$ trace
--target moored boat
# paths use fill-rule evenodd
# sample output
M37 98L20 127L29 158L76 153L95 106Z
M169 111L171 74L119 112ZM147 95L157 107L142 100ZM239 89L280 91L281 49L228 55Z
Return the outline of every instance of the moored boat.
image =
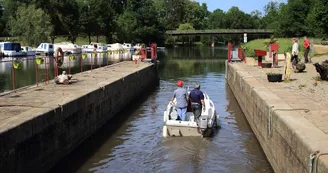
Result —
M107 52L107 46L105 44L101 43L91 42L90 45L82 45L82 52L95 52L96 49L96 52ZM96 44L96 48L95 50L95 46Z
M18 56L22 56L23 54L23 52L22 52L20 43L12 42L0 42L0 50L3 54L5 56L13 57Z
M67 42L63 42L59 43L55 43L54 46L55 51L57 48L61 48L64 53L78 54L82 53L82 51L81 47L75 44Z
M32 47L28 46L22 46L22 49L23 55L28 56L35 56L36 55L36 51L35 50L34 51Z
M175 106L176 99L172 104L171 102L167 105L167 109L164 112L164 118L163 135L164 137L171 136L197 136L210 137L216 127L219 126L219 115L217 115L216 110L212 101L206 93L204 93L205 111L203 111L199 119L199 126L196 122L192 111L189 103L187 112L186 117L184 121L176 120L178 115Z
M54 49L54 45L51 43L41 43L35 50L37 55L42 54L44 54L52 56L55 50Z

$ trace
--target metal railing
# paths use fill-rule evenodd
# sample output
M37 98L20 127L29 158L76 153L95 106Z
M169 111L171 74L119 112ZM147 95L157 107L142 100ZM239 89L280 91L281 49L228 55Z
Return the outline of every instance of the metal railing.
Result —
M166 31L166 34L171 35L197 35L214 34L245 34L243 33L252 34L273 34L274 32L273 30L267 29L215 29L211 30L183 30L185 31L170 30Z

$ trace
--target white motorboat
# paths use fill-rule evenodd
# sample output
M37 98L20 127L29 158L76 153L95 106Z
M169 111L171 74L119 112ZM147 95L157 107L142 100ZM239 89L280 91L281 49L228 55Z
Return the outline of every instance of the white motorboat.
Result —
M59 43L56 43L54 44L54 48L55 50L60 47L64 53L78 54L82 53L82 51L81 47L76 44L75 44L68 42L63 42Z
M90 45L82 45L82 52L88 52L86 53L90 52L94 52L95 48L95 45L97 45L96 52L106 52L107 50L107 46L105 44L101 43L91 42Z
M5 56L13 57L18 56L22 56L23 54L23 52L22 52L20 43L12 42L0 42L0 50L4 55Z
M130 51L134 51L134 49L131 43L123 43L123 45L122 45L124 49Z
M164 118L163 135L164 137L171 136L200 136L207 137L212 135L214 129L219 126L219 115L217 115L216 110L213 103L210 99L208 95L204 92L205 111L203 111L199 119L199 127L195 121L194 116L189 103L188 108L186 115L186 119L184 121L176 120L178 115L175 106L176 99L172 104L171 102L167 105L167 109L164 112Z
M134 47L133 45L134 50L138 50L142 48L142 45L139 43L137 43Z
M25 56L35 56L36 54L36 50L33 50L33 48L29 46L22 46L22 51Z
M37 55L42 54L50 55L52 56L55 50L54 49L54 45L51 43L41 43L35 50Z

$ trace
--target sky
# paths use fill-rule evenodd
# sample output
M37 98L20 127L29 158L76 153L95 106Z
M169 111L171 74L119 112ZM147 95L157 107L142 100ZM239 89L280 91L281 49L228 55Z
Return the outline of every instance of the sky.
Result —
M271 1L283 2L287 2L287 0L195 0L198 2L202 3L206 3L209 11L212 11L219 8L220 9L224 11L225 11L229 10L232 6L236 6L240 8L239 9L247 13L251 13L253 11L258 10L264 13L264 6L270 2Z

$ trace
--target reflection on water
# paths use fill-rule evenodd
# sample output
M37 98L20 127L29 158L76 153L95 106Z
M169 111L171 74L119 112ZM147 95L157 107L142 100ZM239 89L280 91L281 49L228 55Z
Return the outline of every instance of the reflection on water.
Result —
M22 57L16 58L10 57L0 58L0 92L8 91L13 89L13 75L14 77L15 88L18 88L34 84L38 81L39 82L45 81L46 79L50 80L54 78L54 73L55 64L54 57L42 56L36 56L44 59L43 63L39 65L36 64L36 57ZM120 54L94 53L87 53L85 58L86 59L82 58L82 54L74 54L74 60L70 60L68 55L64 57L63 63L58 70L60 75L62 71L70 72L72 74L77 73L88 70L98 68L102 66L109 65L114 63L126 60L131 60L131 52ZM18 62L22 65L17 69L13 70L13 64Z
M176 53L185 49L176 48L166 50L164 54L159 54L160 58L160 86L155 90L145 94L130 105L118 116L110 121L93 136L76 149L53 168L50 172L138 172L220 172L224 173L237 172L243 173L264 172L272 173L273 171L264 154L257 140L226 83L224 76L224 60L226 56L222 56L219 54L217 58L199 57L188 59L179 57L183 53ZM218 114L220 115L221 127L212 138L190 137L174 137L162 138L163 114L176 86L175 84L178 79L182 79L185 83L185 87L190 86L196 81L201 84L201 90L208 93L216 107ZM202 52L201 56L212 49L205 49L192 48L190 52Z

